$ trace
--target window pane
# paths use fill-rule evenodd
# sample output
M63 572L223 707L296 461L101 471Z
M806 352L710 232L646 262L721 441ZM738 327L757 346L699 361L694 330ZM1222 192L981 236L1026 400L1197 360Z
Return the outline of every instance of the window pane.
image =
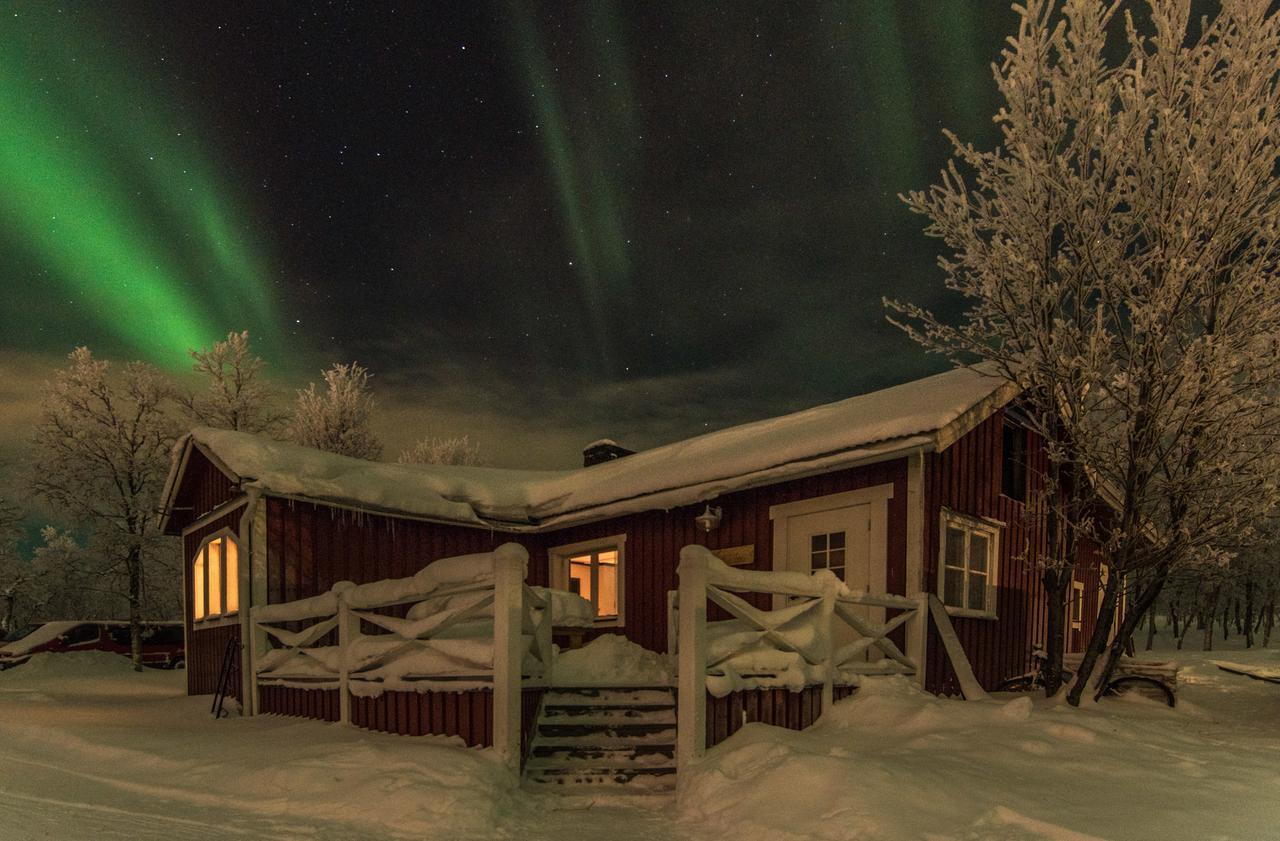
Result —
M964 563L965 531L949 526L946 531L945 562L948 566L963 567Z
M969 577L968 586L968 608L975 610L987 610L986 600L987 576L982 574L971 573Z
M602 564L598 568L598 598L596 602L596 616L613 618L618 615L617 596L617 575L618 569L616 564Z
M985 534L973 533L970 537L970 546L969 567L972 571L981 572L986 572L988 568L989 538Z
M591 601L591 580L590 573L591 565L589 555L570 559L569 578L570 591L575 593Z
M196 556L193 568L192 578L194 587L193 600L193 619L198 620L203 619L205 615L205 566L204 553L202 549Z
M842 531L832 533L828 536L829 548L834 549L841 549L845 547L845 532Z
M944 590L943 599L945 606L964 607L963 598L963 585L964 575L962 570L946 567L944 571Z
M605 565L616 565L618 560L618 554L616 550L609 550L598 553L598 563Z
M811 553L816 553L824 551L827 547L827 535L823 534L816 534L811 536Z
M845 582L845 568L842 566L831 566L830 570L842 583Z
M221 541L213 541L207 547L208 595L208 616L214 616L220 615L222 611L221 561Z
M827 568L826 553L822 551L816 551L811 553L811 564L810 562L811 571L816 571Z
M233 540L223 538L223 542L226 561L225 566L225 577L227 593L226 604L227 613L238 611L238 550L237 545Z
M829 567L833 568L838 566L843 568L844 562L844 549L833 549L828 554L827 562Z

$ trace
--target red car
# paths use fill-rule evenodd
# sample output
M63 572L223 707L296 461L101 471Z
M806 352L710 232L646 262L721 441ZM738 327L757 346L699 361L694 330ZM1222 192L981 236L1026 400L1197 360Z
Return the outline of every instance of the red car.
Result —
M58 621L29 625L9 635L0 647L0 670L23 664L35 653L99 650L116 653L126 656L130 655L130 629L127 622ZM158 668L176 668L184 663L184 643L181 622L152 622L142 625L142 665Z

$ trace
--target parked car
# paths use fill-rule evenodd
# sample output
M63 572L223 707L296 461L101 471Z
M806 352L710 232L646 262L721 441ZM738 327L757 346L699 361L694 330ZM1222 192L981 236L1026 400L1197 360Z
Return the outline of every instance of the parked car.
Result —
M0 646L0 670L23 664L34 654L48 652L54 653L95 650L108 651L126 656L130 655L130 626L122 622L75 621L58 621L29 625L6 637L5 645ZM182 624L175 622L153 622L142 625L142 665L157 668L174 668L185 663Z

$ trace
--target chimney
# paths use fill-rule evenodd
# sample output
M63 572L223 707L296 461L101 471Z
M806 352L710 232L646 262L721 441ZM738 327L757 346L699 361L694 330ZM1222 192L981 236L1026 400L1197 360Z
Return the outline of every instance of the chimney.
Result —
M625 448L610 439L601 439L587 445L583 450L583 466L587 467L621 458L635 452Z

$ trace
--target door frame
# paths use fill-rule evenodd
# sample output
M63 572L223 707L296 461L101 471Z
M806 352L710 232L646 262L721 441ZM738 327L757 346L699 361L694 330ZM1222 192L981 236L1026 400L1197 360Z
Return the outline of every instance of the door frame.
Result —
M771 567L774 571L785 570L783 562L787 554L789 521L792 517L869 504L870 510L869 564L873 569L878 564L884 570L887 581L888 519L888 502L893 498L894 486L892 482L851 491L816 497L776 505L769 507L769 517L772 523L772 548ZM785 605L785 597L774 596L774 609Z

